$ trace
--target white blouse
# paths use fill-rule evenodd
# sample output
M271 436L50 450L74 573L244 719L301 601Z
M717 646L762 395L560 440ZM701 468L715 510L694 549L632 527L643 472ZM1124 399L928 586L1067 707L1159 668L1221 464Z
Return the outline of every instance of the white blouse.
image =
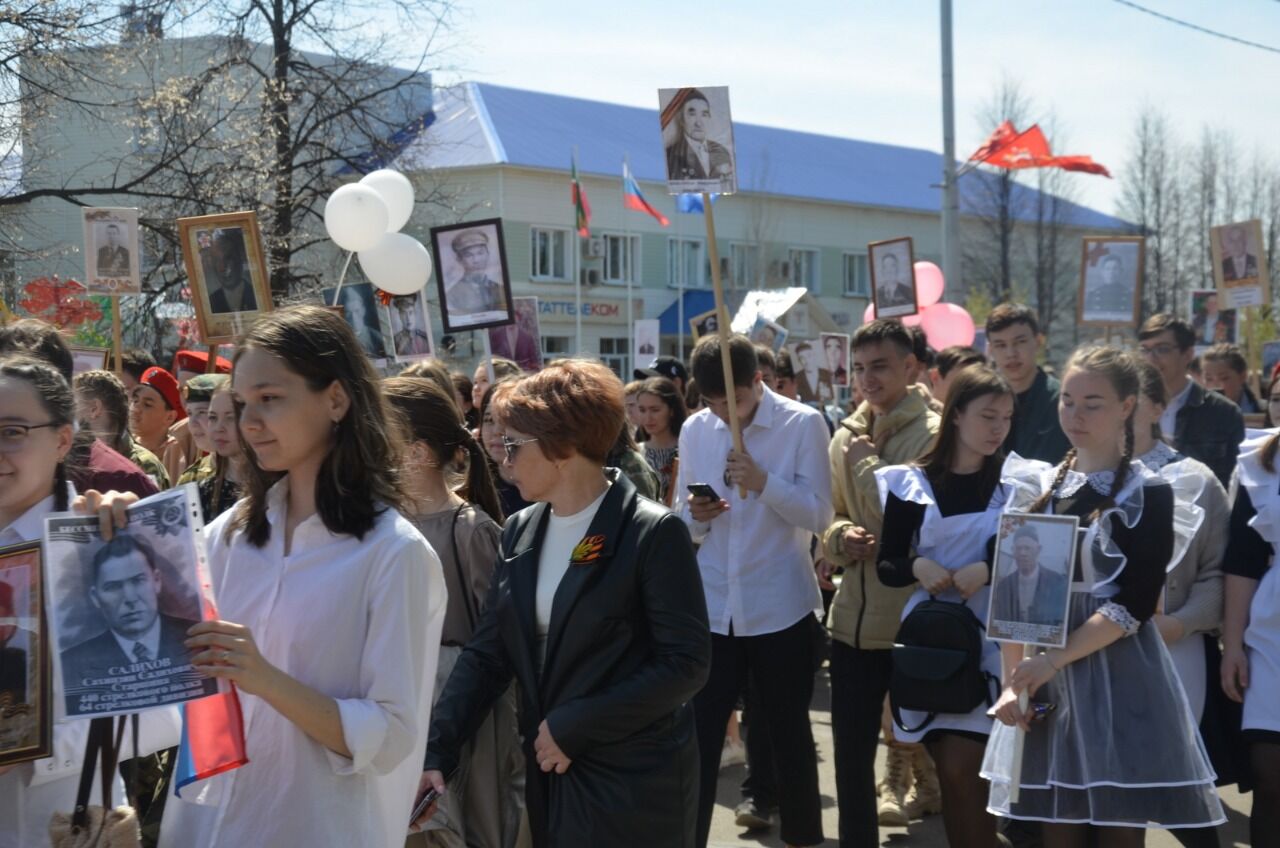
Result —
M249 543L240 529L225 538L231 509L207 527L208 559L220 618L248 626L264 658L297 680L336 700L350 759L328 750L259 698L240 691L249 764L185 789L183 798L170 797L164 814L161 846L299 846L340 845L401 848L423 763L447 591L439 558L419 532L393 509L383 513L363 539L331 533L316 514L295 528L290 555L284 555L287 481L281 481L268 494L269 539L261 549Z

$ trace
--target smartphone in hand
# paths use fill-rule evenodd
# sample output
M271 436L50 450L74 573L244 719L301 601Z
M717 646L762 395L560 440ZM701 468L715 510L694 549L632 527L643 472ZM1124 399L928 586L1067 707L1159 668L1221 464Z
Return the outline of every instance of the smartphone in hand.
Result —
M687 485L688 491L696 497L711 499L718 502L721 498L717 491L710 485L706 483L692 483Z

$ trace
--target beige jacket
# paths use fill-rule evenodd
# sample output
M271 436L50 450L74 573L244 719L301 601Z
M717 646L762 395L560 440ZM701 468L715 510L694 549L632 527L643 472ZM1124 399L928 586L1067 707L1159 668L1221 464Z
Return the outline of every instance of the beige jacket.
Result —
M1205 487L1196 502L1204 511L1203 521L1181 561L1167 576L1164 608L1169 615L1179 620L1184 627L1184 638L1196 633L1216 633L1221 629L1224 601L1224 580L1221 566L1227 544L1230 509L1226 492L1210 468L1195 459L1184 458L1173 465L1185 469L1185 473L1199 474L1206 479Z
M941 420L928 404L929 395L921 386L912 386L904 399L885 415L874 415L865 401L838 429L828 450L832 474L835 520L822 537L825 559L846 570L831 607L828 623L834 638L861 650L891 649L900 621L902 609L915 587L893 588L884 586L875 575L875 559L853 560L842 551L841 536L848 526L861 526L879 538L883 512L874 476L876 469L909 462L920 456L932 444ZM879 450L879 456L870 457L850 467L843 450L853 438L869 434Z

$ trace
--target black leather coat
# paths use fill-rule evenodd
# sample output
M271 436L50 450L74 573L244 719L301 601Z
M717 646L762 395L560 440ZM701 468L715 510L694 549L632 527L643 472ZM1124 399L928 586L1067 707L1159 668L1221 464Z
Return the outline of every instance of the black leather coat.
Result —
M540 675L536 663L535 595L541 547L550 507L539 503L514 515L504 526L502 550L483 615L434 708L425 767L449 774L456 765L459 749L478 729L493 702L516 678L521 695L520 723L528 764L526 799L535 846L692 847L697 810L698 764L691 700L706 682L710 661L710 635L704 595L694 550L684 523L662 506L639 496L626 476L609 469L614 482L590 525L587 538L599 537L597 555L587 563L570 565L556 591L547 638L545 664ZM563 775L541 773L531 747L544 718L555 741L573 763Z

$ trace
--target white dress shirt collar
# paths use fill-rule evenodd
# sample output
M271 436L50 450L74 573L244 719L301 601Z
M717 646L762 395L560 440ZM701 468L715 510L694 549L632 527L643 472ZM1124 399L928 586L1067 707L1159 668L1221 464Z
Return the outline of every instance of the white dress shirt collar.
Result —
M149 660L153 661L159 657L160 629L160 617L158 614L151 627L139 638L127 638L122 636L114 630L110 631L126 657L130 663L138 662L137 656L135 652L135 645L139 642L143 644L148 653Z
M758 426L765 428L772 428L774 419L774 413L777 406L777 401L781 397L767 387L763 387L762 396L759 400L753 417L749 427ZM727 430L728 426L723 419L713 415L715 430Z
M31 507L8 526L0 530L0 545L10 545L43 539L44 519L54 511L54 496L50 495ZM67 483L68 503L76 496L74 488Z

